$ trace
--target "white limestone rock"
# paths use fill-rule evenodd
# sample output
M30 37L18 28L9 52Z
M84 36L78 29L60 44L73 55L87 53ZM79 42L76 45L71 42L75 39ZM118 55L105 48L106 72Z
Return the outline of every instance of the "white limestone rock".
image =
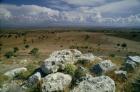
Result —
M140 64L140 56L128 56L126 62L134 62L138 64Z
M92 62L96 59L96 55L95 57L92 53L85 53L87 54L82 54L79 58L78 56L78 61L83 64L93 63Z
M116 67L117 66L110 61L112 60L103 60L105 61L101 61L101 62L97 64L92 67L91 71L96 74L100 74L98 75L102 74L106 73L106 72L114 70Z
M77 86L72 90L70 91L73 92L115 92L115 83L110 77L106 76L102 76L98 77L89 77L85 80L81 81L78 85L79 86Z
M81 52L75 49L66 49L64 50L56 51L51 54L49 58L44 61L41 67L42 71L47 74L53 73L57 72L61 65L63 65L63 67L66 67L64 65L67 63L72 63L72 64L76 62L77 62L77 58L81 55ZM63 69L62 66L61 68Z
M43 78L42 82L43 81L41 88L42 92L57 92L55 91L59 92L57 91L62 91L67 87L69 86L72 80L72 77L70 75L57 72L58 73L50 74L44 78Z
M12 78L13 78L19 74L23 72L27 71L27 68L23 67L19 68L17 68L6 72L4 75L9 77Z
M126 80L127 78L127 71L119 70L118 70L114 71L114 72L117 77L117 79L119 79Z
M31 87L35 85L40 81L41 81L41 76L40 72L36 72L36 73L29 77L28 82L28 86L32 86Z

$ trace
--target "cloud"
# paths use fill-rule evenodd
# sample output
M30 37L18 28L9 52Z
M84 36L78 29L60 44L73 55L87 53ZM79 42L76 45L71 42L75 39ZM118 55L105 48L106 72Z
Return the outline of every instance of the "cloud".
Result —
M112 17L113 14L117 16L117 15L120 16L125 16L123 15L130 16L132 14L136 14L140 12L140 8L139 10L140 6L140 1L138 0L123 0L121 1L115 2L104 5L97 7L95 7L96 10L100 12L102 12L102 14L109 15L111 15Z
M59 0L59 2L64 2L71 5L82 6L98 6L109 3L113 2L117 2L116 1L116 0ZM50 2L54 2L56 0L50 0ZM117 1L121 1L122 0L118 0Z
M96 2L100 3L99 0L86 0L88 1L84 0L81 2L80 3L81 0L62 0L64 1L68 3L68 2L72 2L81 6L75 7L73 8L75 9L69 8L69 10L61 9L62 8L56 9L44 6L32 5L20 5L4 4L0 4L0 14L1 26L12 26L16 27L21 26L36 26L40 27L41 26L60 25L85 25L96 26L94 25L101 26L140 26L140 12L139 8L140 4L140 1L136 0L131 1L129 0L122 0L117 2L113 2L114 0L104 0L104 4L99 6L82 6L81 7L82 3L88 5L89 2ZM56 4L58 1L53 4L57 6L55 7L61 7ZM106 3L109 2L111 3Z

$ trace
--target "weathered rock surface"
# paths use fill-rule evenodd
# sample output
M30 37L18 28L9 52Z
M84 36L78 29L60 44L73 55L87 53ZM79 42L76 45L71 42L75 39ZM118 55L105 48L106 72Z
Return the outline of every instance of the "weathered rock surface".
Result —
M17 68L6 72L4 75L9 76L7 77L13 78L19 74L23 72L27 71L27 68L23 67L19 68Z
M116 65L111 62L111 60L105 60L97 64L92 67L91 71L96 74L102 74L112 70L115 69Z
M28 86L32 86L36 85L40 80L41 82L41 76L40 72L36 72L36 73L29 77L28 81L26 82L28 82Z
M136 63L135 62L131 62L127 61L126 63L125 61L124 70L128 71L132 71L135 70L136 66Z
M84 79L86 80L81 81L78 86L74 88L71 92L115 92L115 83L112 79L107 76L102 76L98 77L89 77Z
M62 91L67 87L69 86L72 80L72 77L69 75L57 72L58 73L50 74L44 78L43 79L42 88L41 86L42 92L51 92L58 91Z
M126 80L127 78L127 72L122 70L116 70L118 71L114 71L114 72L117 77L117 79L119 79Z
M75 63L77 60L77 56L78 58L81 54L81 52L75 49L64 49L66 50L57 51L53 52L48 59L45 60L41 67L42 71L47 74L58 72L57 71L63 64L63 68L64 68L64 64L69 63Z
M96 58L92 53L88 53L86 54L82 54L79 58L78 56L78 61L82 63L83 64L92 63L95 59Z
M138 64L140 64L140 56L128 56L126 62L134 62Z

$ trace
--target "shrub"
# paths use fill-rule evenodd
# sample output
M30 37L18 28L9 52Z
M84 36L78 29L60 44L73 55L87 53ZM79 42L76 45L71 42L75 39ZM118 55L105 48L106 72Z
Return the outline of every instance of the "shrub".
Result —
M88 35L87 35L85 36L85 40L87 40L91 37Z
M27 50L30 46L29 45L25 45L25 47Z
M18 47L14 47L13 50L14 54L15 53L20 50L19 49Z
M26 72L22 72L15 77L19 79L27 80L28 78L31 74L29 71L24 71Z
M7 58L12 58L10 57L14 56L14 52L10 51L4 54L6 55L3 55Z
M122 43L121 46L122 48L126 48L127 46L127 44L126 43Z
M112 57L115 57L115 54L111 54L108 56Z
M64 72L71 75L72 76L76 75L75 74L76 68L76 66L72 64L67 64L65 67Z
M36 65L32 64L28 64L26 67L29 72L32 73L33 73L36 68Z
M38 48L33 48L30 52L29 54L34 55L34 56L37 55L37 54L39 50Z
M85 76L86 76L87 72L87 70L83 67L79 66L81 67L78 67L78 69L76 69L75 73L75 77L78 78Z
M117 44L118 48L120 45L118 42Z

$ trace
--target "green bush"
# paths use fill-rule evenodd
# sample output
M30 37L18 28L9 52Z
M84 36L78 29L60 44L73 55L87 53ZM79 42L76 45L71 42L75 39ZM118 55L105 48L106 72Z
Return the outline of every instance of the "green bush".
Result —
M22 72L15 77L19 79L27 80L28 78L31 74L31 72L29 71L24 71L26 72Z
M12 58L10 57L14 56L14 52L10 51L8 52L6 52L4 56L7 58Z
M34 55L34 56L38 54L39 49L37 48L33 48L30 52L29 54Z
M76 68L76 66L72 64L67 64L65 67L64 72L71 75L72 76L76 75L75 74Z
M25 45L25 47L27 50L30 46L29 45Z
M75 73L75 77L78 78L85 76L86 76L87 72L87 70L83 67L79 66L81 67L78 67L78 69L76 69Z
M115 57L115 54L111 54L108 56L112 57Z
M126 43L122 43L121 46L122 48L126 48L127 46L127 44Z
M13 50L14 54L15 53L20 50L19 49L18 47L14 47Z

